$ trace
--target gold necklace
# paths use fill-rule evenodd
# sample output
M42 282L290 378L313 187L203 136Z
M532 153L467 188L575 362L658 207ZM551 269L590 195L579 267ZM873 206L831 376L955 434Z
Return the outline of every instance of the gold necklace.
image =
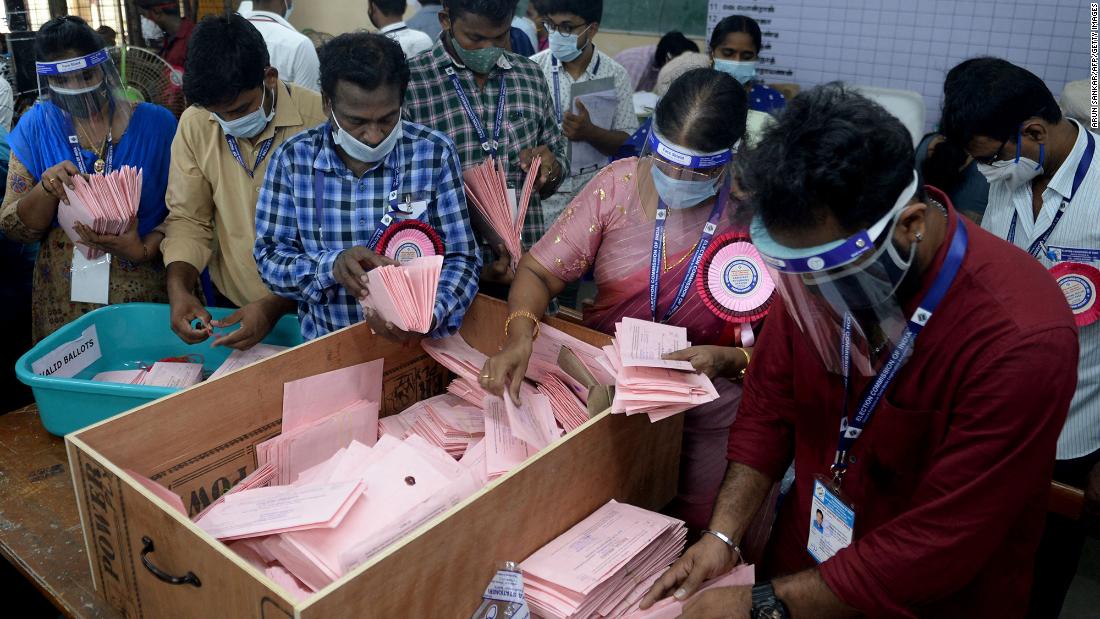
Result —
M662 241L661 245L662 249L662 255L664 267L664 272L666 273L674 269L684 262L694 251L698 244L698 241L689 248L685 254L673 266L668 266L668 262L666 246L666 234L662 232Z
M95 153L96 157L93 166L95 174L103 174L106 170L106 163L104 159L104 155L112 141L112 129L109 125L104 141L98 149L92 144L96 143L78 127L78 130L86 140L89 145L88 149Z

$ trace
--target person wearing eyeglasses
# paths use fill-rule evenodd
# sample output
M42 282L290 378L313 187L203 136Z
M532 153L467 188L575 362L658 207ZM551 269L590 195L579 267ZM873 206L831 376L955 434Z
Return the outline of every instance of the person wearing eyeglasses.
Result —
M556 192L543 203L544 217L549 221L555 220L573 198L617 152L639 125L634 113L631 82L624 67L598 49L594 41L599 29L603 6L603 0L543 0L540 4L543 26L548 34L549 48L532 57L545 75L553 100L556 119L565 135L572 143L572 168ZM578 84L598 81L606 88L598 102L603 109L589 110L583 101L573 96Z
M945 194L919 182L910 132L881 106L837 83L808 90L792 99L767 136L742 162L741 179L752 209L751 234L782 299L772 307L745 379L745 393L729 435L729 467L707 531L656 583L640 604L645 609L667 594L686 602L683 617L785 619L1020 617L1027 602L1034 555L1045 515L1055 448L1074 390L1078 343L1075 324L1057 286L1037 262L958 214ZM794 485L782 503L765 553L758 557L755 586L713 587L691 599L702 583L728 572L741 558L738 547L754 515L793 460ZM824 536L813 529L817 509L822 509Z
M1085 512L1079 520L1050 513L1036 560L1036 578L1028 611L1031 617L1057 617L1073 577L1089 528L1100 522L1100 313L1096 305L1100 277L1100 154L1096 153L1099 136L1077 121L1064 117L1052 93L1037 75L1004 60L986 57L965 61L948 72L944 88L943 130L949 141L968 151L989 183L988 203L982 226L1030 255L1059 283L1079 325L1080 354L1076 368L1077 389L1058 443L1053 479L1085 490ZM1046 393L1047 385L1035 381L1035 388Z

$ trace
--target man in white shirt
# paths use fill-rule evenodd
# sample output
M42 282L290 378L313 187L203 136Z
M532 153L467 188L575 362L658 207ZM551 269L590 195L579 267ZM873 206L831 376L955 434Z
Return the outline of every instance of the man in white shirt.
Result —
M293 2L289 0L253 0L251 8L247 9L242 2L241 12L261 33L268 48L271 65L277 69L282 79L313 90L319 90L320 69L316 49L310 39L296 30L287 20L293 9Z
M421 0L420 5L420 9L412 16L406 22L409 28L425 33L432 39L433 43L439 38L442 30L439 20L439 14L443 8L440 0Z
M368 16L373 25L385 36L398 43L404 52L407 60L433 47L433 40L425 33L409 28L402 19L408 5L405 0L368 0Z
M987 57L965 61L947 73L942 129L948 140L965 148L989 182L989 200L982 227L1034 256L1059 282L1079 326L1080 351L1076 391L1057 446L1054 480L1085 489L1084 514L1078 519L1069 519L1050 512L1036 558L1035 575L1028 617L1056 617L1073 578L1089 526L1100 522L1100 320L1097 293L1100 281L1100 156L1096 152L1099 136L1076 121L1064 117L1052 93L1038 76L1006 61Z
M0 126L6 131L10 131L13 119L14 101L13 90L9 83L2 77L0 77Z
M540 66L548 83L557 119L565 135L571 142L573 165L555 194L542 202L545 221L551 224L570 202L608 161L639 126L634 112L632 83L624 67L598 49L593 42L602 16L603 0L546 0L539 5L544 11L542 18L549 37L549 48L530 58ZM574 91L581 83L599 80L609 87L607 91L615 101L604 98L604 106L614 106L613 110L590 110L578 100L574 106Z

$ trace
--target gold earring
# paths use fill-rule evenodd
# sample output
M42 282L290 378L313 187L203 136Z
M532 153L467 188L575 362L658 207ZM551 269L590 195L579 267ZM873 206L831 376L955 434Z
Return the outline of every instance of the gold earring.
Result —
M915 242L919 243L923 241L923 232L916 232L915 235Z

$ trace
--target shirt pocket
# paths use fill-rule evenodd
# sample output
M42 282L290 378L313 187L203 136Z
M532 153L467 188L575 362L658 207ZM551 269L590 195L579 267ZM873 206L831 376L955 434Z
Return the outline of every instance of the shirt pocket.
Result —
M507 133L509 152L509 159L519 160L519 151L538 145L540 131L541 113L535 106L523 103L515 106L506 114L508 124Z
M877 490L885 494L907 493L914 489L919 479L930 465L931 455L937 442L936 429L940 416L939 411L903 408L883 398L868 425L867 433L857 441L856 456L864 459L863 465L866 477ZM866 440L865 450L858 450L858 443Z

